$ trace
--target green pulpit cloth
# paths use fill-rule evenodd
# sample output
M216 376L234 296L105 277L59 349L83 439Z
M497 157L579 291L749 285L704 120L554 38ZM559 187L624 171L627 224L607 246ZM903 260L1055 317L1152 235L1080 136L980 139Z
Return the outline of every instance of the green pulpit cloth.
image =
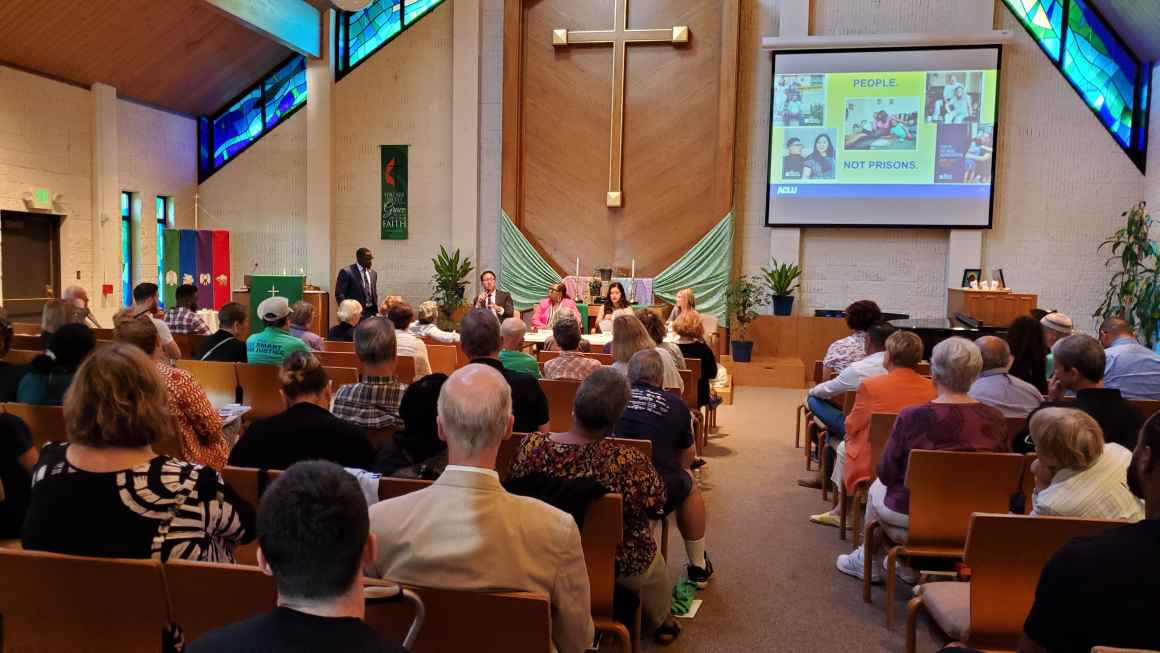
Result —
M257 315L257 307L263 300L275 296L285 297L291 306L302 299L305 277L301 275L251 275L250 280L250 333L256 333L262 330L262 322Z

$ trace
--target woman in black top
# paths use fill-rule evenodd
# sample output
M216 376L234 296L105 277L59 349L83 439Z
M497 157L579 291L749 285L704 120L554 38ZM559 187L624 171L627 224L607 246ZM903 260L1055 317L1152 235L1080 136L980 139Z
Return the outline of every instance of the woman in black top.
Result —
M407 386L399 406L399 414L405 425L404 429L394 434L393 439L382 447L376 460L373 471L396 477L435 479L441 474L447 463L447 445L438 437L436 421L438 397L442 386L449 376L441 373L432 373Z
M26 366L0 361L0 402L16 402L18 385L26 370ZM14 330L7 317L0 317L0 358L6 357L11 351Z
M696 311L690 310L682 313L674 323L673 328L679 338L677 344L686 358L693 358L701 360L701 375L697 382L698 386L698 406L708 405L710 401L710 382L717 377L717 365L716 358L711 348L703 342L704 329L699 315Z
M1006 338L1012 353L1012 363L1008 374L1032 384L1043 394L1047 394L1046 364L1047 348L1040 322L1030 316L1021 316L1012 321L1007 331Z
M80 365L96 346L95 334L84 324L65 324L50 336L48 349L29 364L17 387L17 401L23 403L47 405L62 405L65 393L72 381L74 375Z
M339 341L352 342L354 331L362 316L362 305L355 300L348 299L339 304L337 312L339 323L329 329L326 339L332 341Z
M345 467L369 469L374 459L374 451L366 434L362 429L336 417L328 411L331 401L330 382L319 361L309 352L296 351L286 357L279 372L282 393L289 407L284 412L252 423L234 447L229 457L229 464L233 466L270 469L285 469L296 462L317 459L330 461Z

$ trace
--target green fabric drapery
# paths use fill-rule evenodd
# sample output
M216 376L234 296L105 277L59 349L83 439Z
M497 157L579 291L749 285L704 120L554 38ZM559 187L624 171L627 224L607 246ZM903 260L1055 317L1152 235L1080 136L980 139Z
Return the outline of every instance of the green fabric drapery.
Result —
M561 278L524 236L506 213L501 208L500 257L500 273L499 286L512 295L513 303L517 309L522 310L535 306L541 299L547 296L547 286L552 283L561 282Z
M686 287L692 288L696 299L696 307L699 312L715 316L723 326L726 322L726 292L729 284L733 258L734 214L731 210L714 228L686 253L654 278L652 295L674 305L677 292Z

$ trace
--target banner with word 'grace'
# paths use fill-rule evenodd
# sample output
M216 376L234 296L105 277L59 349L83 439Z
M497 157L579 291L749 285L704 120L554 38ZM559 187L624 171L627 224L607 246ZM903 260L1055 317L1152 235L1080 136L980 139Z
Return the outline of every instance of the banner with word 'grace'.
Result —
M381 223L381 240L404 240L408 238L408 223L409 219L408 208L408 145L381 145L381 174L382 196Z
M302 299L305 277L301 275L251 275L250 280L250 333L257 333L263 329L262 323L257 314L257 307L264 300L273 296L285 297L291 306Z

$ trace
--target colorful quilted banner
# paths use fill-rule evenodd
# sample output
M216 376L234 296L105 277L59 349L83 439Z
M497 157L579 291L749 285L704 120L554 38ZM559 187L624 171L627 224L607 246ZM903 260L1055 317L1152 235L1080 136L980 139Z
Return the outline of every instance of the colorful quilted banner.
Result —
M198 288L198 308L217 310L231 300L230 243L230 233L224 230L190 230L164 229L162 236L163 254L162 295L166 306L173 306L176 288L183 284L192 284Z
M231 301L232 293L230 266L230 235L228 231L216 229L213 233L213 245L212 268L211 272L213 279L212 307L216 310L220 309L223 305Z
M198 288L198 308L213 308L213 232L208 230L198 230L197 235L197 274L194 285Z
M163 243L164 267L162 295L165 307L173 306L175 302L175 292L180 280L180 231L175 229L165 229L163 233Z

